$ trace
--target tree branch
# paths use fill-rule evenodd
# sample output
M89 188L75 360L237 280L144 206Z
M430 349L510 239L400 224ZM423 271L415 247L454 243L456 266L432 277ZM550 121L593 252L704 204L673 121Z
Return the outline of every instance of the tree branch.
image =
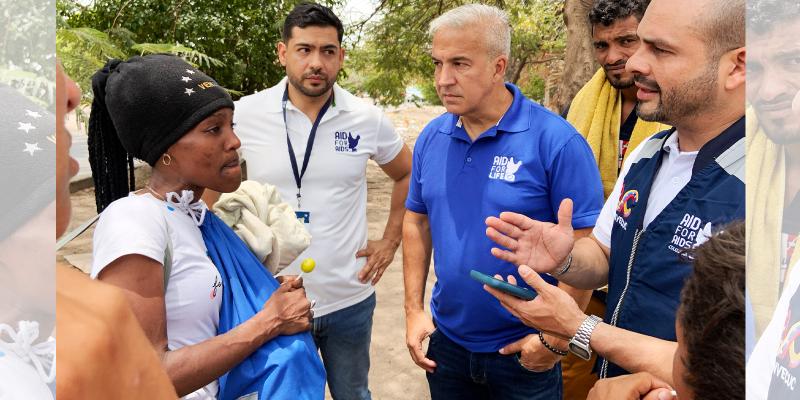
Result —
M179 19L181 8L184 2L183 0L176 2L174 9L173 16L174 16L172 30L172 42L174 43L176 40L176 34L177 24Z
M117 21L120 16L121 16L122 12L133 0L129 0L122 4L122 5L116 14L113 20L111 25L111 29L117 28L116 27Z
M535 60L528 63L530 64L539 64L548 63L552 61L560 60L560 58L554 57L553 58L549 58L540 60Z

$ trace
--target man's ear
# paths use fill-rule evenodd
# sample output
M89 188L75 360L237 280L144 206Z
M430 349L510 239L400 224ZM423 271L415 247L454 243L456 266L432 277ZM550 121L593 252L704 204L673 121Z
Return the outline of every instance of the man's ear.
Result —
M730 91L745 85L746 77L746 51L745 47L740 47L725 54L722 61L727 65L725 80L725 89Z
M508 56L504 55L499 55L501 56L496 57L494 62L495 68L495 79L499 79L505 82L505 74L508 67Z
M277 45L277 51L279 59L281 65L285 67L286 65L286 58L287 46L283 41L279 41Z

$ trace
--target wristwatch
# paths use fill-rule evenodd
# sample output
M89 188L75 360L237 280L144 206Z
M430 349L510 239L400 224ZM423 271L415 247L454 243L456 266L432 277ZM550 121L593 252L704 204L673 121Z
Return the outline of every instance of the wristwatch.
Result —
M568 347L570 352L582 359L588 361L591 357L590 339L593 331L598 324L602 322L602 318L594 315L589 315L582 323L573 337L570 341Z

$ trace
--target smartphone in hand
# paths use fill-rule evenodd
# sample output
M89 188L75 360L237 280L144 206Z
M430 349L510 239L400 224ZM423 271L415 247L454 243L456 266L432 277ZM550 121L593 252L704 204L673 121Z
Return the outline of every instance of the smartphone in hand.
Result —
M513 285L504 281L482 273L475 270L471 270L470 275L472 278L480 282L503 292L524 300L533 300L537 295L537 293L531 290Z

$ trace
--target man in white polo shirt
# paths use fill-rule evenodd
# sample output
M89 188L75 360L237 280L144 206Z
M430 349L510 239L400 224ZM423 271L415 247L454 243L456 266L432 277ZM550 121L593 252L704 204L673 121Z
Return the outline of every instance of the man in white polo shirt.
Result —
M367 382L372 318L375 305L374 287L392 260L401 240L402 221L411 165L411 155L381 110L362 101L334 83L345 58L341 43L344 28L330 9L316 4L303 4L294 8L285 19L282 42L277 45L279 58L288 75L274 87L243 98L236 104L235 120L249 179L276 185L285 201L292 205L312 236L311 246L281 274L294 276L300 273L299 265L306 258L314 258L317 268L303 276L309 299L316 300L312 332L325 364L330 391L334 399L370 399ZM366 168L368 159L373 159L394 182L390 212L382 240L367 240L366 202L367 198Z

